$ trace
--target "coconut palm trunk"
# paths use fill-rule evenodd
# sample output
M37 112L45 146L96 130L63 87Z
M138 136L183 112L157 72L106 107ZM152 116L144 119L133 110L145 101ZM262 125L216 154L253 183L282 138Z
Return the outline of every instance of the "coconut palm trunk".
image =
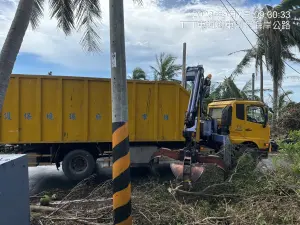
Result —
M279 89L278 85L278 81L274 76L273 81L273 109L274 113L272 117L273 122L272 120L274 127L276 124L276 123L278 112L278 87Z
M264 101L264 95L263 80L263 60L261 55L260 60L260 99L263 103Z
M34 0L20 0L13 20L7 36L1 51L0 58L0 113L2 109L5 98L6 92L8 87L10 76L12 72L17 56L21 47L22 42L29 24L33 6Z

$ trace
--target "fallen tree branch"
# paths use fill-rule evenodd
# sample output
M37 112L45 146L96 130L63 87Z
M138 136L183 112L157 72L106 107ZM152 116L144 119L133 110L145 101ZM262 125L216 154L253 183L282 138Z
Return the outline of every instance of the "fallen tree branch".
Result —
M88 213L95 212L104 211L102 210L111 209L113 208L113 205L108 205L110 206L106 206L104 207L91 210L87 210Z
M34 212L53 212L57 209L56 208L45 206L34 205L30 205L30 210Z
M60 220L69 221L71 220L80 222L87 225L109 225L107 224L99 223L88 221L86 220L94 220L99 218L85 218L69 217L41 217L45 219L56 220Z
M139 210L139 213L151 224L153 224L149 218L142 212Z
M241 197L242 197L242 195L232 194L222 194L216 195L210 194L206 194L202 192L194 192L186 191L178 189L176 190L174 189L173 191L181 194L197 196L207 197L224 198Z
M66 200L62 202L63 201L55 201L51 202L51 205L57 205L73 203L89 203L94 202L106 204L112 204L112 200L114 199L111 198L104 198L100 199L86 199L70 200Z
M233 194L221 194L217 195L209 194L204 193L204 191L197 192L193 192L181 190L179 188L183 186L181 185L175 188L168 188L168 190L171 194L176 193L178 193L188 195L199 196L206 197L227 198L238 197L242 197L241 195ZM206 188L203 190L208 190L210 186ZM214 186L218 186L216 185L211 185ZM221 184L224 185L224 183Z
M221 220L230 219L231 217L232 216L227 216L225 217L207 217L202 220L202 222L209 220Z

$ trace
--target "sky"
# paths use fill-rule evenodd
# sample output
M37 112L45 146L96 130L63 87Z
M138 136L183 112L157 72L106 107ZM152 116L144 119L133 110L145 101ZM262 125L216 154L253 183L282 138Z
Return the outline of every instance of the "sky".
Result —
M229 76L243 57L245 53L237 53L229 56L228 54L239 50L252 48L251 46L232 18L235 19L252 44L255 44L256 36L228 4L224 1L230 12L230 17L220 0L143 0L143 6L134 5L132 0L124 0L126 59L126 65L127 75L130 76L132 71L136 67L140 67L145 70L149 79L154 78L150 66L156 66L155 56L163 52L172 54L177 57L176 63L182 64L182 48L183 42L187 42L187 66L203 65L206 74L211 73L213 77L213 83L221 82L224 78ZM74 32L69 37L57 28L57 21L50 18L47 3L45 7L45 12L38 29L34 30L29 27L24 38L23 43L15 64L13 74L32 74L45 75L50 71L55 75L110 78L109 12L108 1L101 1L102 19L99 23L97 31L101 38L101 52L89 54L83 51L80 41L82 36L82 32ZM281 0L228 0L255 31L257 26L254 13L256 8L261 7L265 4L273 5L278 4ZM0 0L0 47L2 47L18 4L18 0ZM300 101L300 74L286 67L286 75L282 87L284 91L291 90L295 93L289 98L294 101ZM251 75L255 71L254 64L245 69L243 73L235 78L236 83L240 89L251 79ZM265 71L264 88L272 90L272 83L270 75ZM295 70L300 71L300 65L288 62ZM259 74L255 80L255 86L259 89ZM270 100L269 95L273 92L265 92L265 100ZM178 73L178 79L182 76Z

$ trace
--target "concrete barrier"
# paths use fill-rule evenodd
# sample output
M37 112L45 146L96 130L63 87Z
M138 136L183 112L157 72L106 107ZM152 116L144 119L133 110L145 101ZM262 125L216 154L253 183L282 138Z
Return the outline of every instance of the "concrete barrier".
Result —
M0 225L30 225L30 211L29 190L28 163L27 156L18 154L16 155L6 154L0 155Z

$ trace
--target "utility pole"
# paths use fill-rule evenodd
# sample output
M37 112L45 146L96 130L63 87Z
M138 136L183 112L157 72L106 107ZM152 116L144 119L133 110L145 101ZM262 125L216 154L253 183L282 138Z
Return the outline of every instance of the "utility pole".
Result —
M255 73L253 73L252 76L252 100L254 100L254 96L255 82Z
M185 89L186 87L186 43L183 43L183 56L182 71L182 85Z
M111 86L112 108L112 141L113 171L112 175L113 183L113 224L118 224L131 225L132 223L131 210L131 189L130 166L129 138L128 129L128 102L127 91L126 68L125 46L124 21L123 0L109 0L110 26L110 40L111 62Z

